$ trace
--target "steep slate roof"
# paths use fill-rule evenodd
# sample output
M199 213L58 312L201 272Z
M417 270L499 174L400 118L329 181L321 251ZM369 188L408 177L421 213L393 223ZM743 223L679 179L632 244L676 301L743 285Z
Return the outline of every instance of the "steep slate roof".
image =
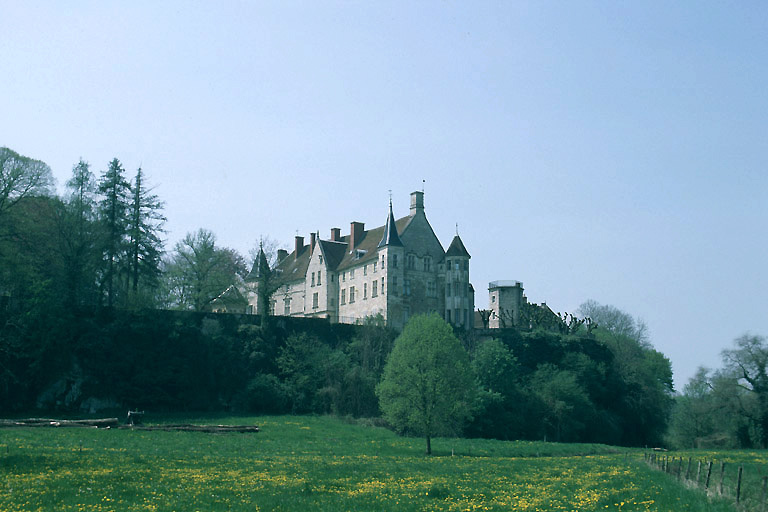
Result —
M364 232L354 251L349 250L349 235L344 236L340 241L318 240L317 242L324 254L327 267L332 270L343 270L368 261L376 260L379 241L383 238L386 226L381 226ZM300 248L298 258L295 257L295 250L279 262L276 269L280 275L279 279L282 283L305 279L310 259L309 245ZM398 233L402 233L413 217L407 216L397 220L392 224ZM248 278L256 275L253 270Z
M464 257L471 258L471 257L465 247L458 234L453 238L453 239L445 255L447 257L459 256Z
M341 239L347 243L347 249L343 259L335 270L343 270L370 261L376 260L379 241L383 238L384 232L386 226L381 226L370 230L364 231L362 239L353 250L348 246L349 242L349 236L345 236ZM400 234L406 228L412 217L408 216L397 220L395 223L397 230Z
M404 246L401 237L404 232L416 217L411 215L395 220L390 206L390 212L386 224L363 232L362 236L353 251L349 246L350 235L343 236L340 241L319 240L316 242L324 254L327 267L334 271L339 271L377 260L377 248L385 246ZM279 281L288 282L305 279L310 259L309 245L301 247L298 258L295 258L295 250L278 263L277 270L280 274ZM461 256L470 257L457 234L444 256ZM433 232L430 231L435 239L435 244L440 245ZM438 251L442 254L442 246ZM425 218L419 222L426 222Z
M279 281L286 282L305 279L307 270L309 264L310 256L309 246L307 245L299 249L299 254L297 259L295 256L296 251L294 251L278 263L277 270L280 274Z
M347 243L330 241L320 240L318 242L325 257L327 266L332 269L335 269L343 258L348 244Z

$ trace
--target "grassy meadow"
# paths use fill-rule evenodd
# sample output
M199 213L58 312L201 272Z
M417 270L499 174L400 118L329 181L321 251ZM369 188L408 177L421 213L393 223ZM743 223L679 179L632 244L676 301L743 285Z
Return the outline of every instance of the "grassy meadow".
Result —
M708 500L702 492L684 488L673 477L645 466L642 451L628 451L597 445L458 439L434 439L434 456L424 456L424 439L399 437L386 429L352 424L328 417L279 416L275 417L183 418L188 423L258 424L263 430L257 434L215 434L188 432L32 428L28 429L0 429L0 511L67 511L150 510L164 511L349 510L500 510L547 511L625 510L734 510L728 503Z

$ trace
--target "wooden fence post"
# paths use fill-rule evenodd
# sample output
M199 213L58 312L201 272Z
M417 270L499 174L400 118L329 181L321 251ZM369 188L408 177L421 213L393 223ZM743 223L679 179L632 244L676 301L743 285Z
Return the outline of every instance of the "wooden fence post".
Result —
M700 480L701 469L702 465L702 461L700 460L699 459L697 466L696 482L696 486L698 487Z
M721 470L719 485L718 491L719 495L723 495L723 486L724 478L725 462L721 462L721 466L720 470Z
M710 461L707 466L707 473L705 487L708 491L709 486L712 468L712 461Z
M762 482L762 486L761 507L761 512L765 512L766 492L768 485L768 475L767 477L763 477Z
M690 472L692 460L690 456L688 459L687 468L685 476L685 480L688 481L690 480Z
M736 494L736 503L739 504L740 502L741 483L742 479L743 466L739 466L738 471L737 483Z
M679 460L677 472L677 479L680 480L681 478L682 467L683 461L683 457L680 457Z

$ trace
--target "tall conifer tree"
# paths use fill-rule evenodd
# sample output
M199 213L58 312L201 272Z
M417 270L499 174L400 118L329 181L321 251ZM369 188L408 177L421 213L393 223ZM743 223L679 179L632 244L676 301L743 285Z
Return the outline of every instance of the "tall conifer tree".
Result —
M66 183L68 191L61 225L65 236L61 237L63 257L66 275L66 298L68 304L75 305L87 302L86 296L92 291L96 281L95 271L98 260L97 251L96 200L96 185L95 178L88 163L81 159L73 168L72 177Z
M161 255L163 251L163 243L160 236L163 232L162 227L166 220L162 213L164 204L146 186L142 169L139 167L131 188L131 207L128 222L129 248L129 275L131 292L135 295L139 292L140 282L153 289L157 286L160 273Z
M124 176L124 169L119 160L116 158L111 161L107 170L102 176L99 185L99 191L103 197L99 204L98 212L103 231L103 244L104 272L101 285L106 294L108 306L113 306L115 299L115 284L122 257L125 252L128 223L128 214L129 208L128 199L130 191L130 185Z

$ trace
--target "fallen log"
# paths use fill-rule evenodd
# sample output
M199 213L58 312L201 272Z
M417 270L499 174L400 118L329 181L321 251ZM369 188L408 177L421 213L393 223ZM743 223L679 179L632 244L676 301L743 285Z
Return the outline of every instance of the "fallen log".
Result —
M23 419L0 419L0 428L37 427L68 427L91 428L110 428L118 426L119 422L117 418L90 419L74 420L55 419L43 418L27 418Z
M185 431L194 432L217 433L226 433L230 432L245 433L259 433L259 427L254 425L203 425L181 424L166 424L164 425L142 426L119 425L118 429L126 429L144 431Z

